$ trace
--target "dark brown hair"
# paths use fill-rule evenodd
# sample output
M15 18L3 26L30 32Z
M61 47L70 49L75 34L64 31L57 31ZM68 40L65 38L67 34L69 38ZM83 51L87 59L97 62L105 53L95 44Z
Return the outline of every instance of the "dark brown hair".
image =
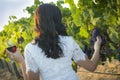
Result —
M40 31L40 36L34 40L36 41L34 42L38 43L38 45L45 53L45 54L49 59L50 57L55 59L63 56L63 52L60 46L59 35L66 36L67 36L66 29L62 23L62 16L59 8L56 6L49 4L43 4L39 6L36 10L34 16L35 25L38 31Z

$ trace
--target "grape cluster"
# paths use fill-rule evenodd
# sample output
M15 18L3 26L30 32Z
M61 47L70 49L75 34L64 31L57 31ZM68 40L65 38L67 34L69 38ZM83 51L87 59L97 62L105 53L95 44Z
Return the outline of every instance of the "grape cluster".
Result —
M97 39L95 38L98 36L100 36L100 29L99 28L95 28L92 32L92 40L94 43Z
M89 45L85 45L84 53L87 55L89 59L91 58L92 54L91 53L91 49L87 46Z
M117 44L110 39L108 34L107 31L107 27L106 30L102 30L102 28L100 31L100 28L96 28L94 29L93 30L91 34L90 47L88 46L90 45L85 45L84 52L88 57L90 59L92 56L94 52L94 44L97 39L95 38L98 36L100 36L102 40L100 51L100 57L101 63L103 66L108 58L109 62L111 62L113 56L116 60L116 58L120 61L120 45L118 44ZM117 57L114 55L117 54L118 54Z
M95 38L98 36L100 36L102 40L101 46L101 50L102 48L105 44L106 43L105 38L102 37L100 33L100 29L99 28L95 28L92 32L91 43L91 49L93 54L94 50L94 43L95 43L97 39ZM103 66L104 64L104 63L106 60L106 54L100 52L100 54L101 58L100 56L102 63Z

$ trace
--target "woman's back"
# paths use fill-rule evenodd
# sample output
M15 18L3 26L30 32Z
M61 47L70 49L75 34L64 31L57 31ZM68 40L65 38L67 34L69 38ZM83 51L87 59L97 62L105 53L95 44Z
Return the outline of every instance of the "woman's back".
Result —
M60 10L57 6L49 4L43 4L39 6L38 6L34 14L34 25L35 39L34 39L36 44L29 43L26 47L25 50L25 56L23 57L18 49L14 54L11 52L7 50L6 50L9 54L10 58L14 60L20 64L22 71L24 79L25 80L37 80L39 79L39 75L41 76L42 80L78 80L78 78L76 74L72 68L72 63L71 59L72 59L79 65L90 71L96 70L95 69L96 67L100 57L99 51L100 51L101 42L101 38L99 37L97 37L97 41L95 42L94 49L94 54L91 60L88 59L80 48L78 44L71 38L73 37L68 36L66 30L65 26L62 23L62 15ZM64 36L59 36L62 35ZM26 72L27 70L27 74Z
M27 64L26 68L28 72L30 70L35 72L39 70L41 74L40 75L42 79L43 80L78 80L78 78L75 72L72 68L72 63L71 59L74 58L74 59L78 57L79 56L80 56L79 59L84 59L84 55L82 51L80 49L81 53L80 55L76 54L74 54L74 53L76 46L73 44L76 44L72 38L73 37L63 36L59 36L61 44L59 44L62 49L63 53L64 53L64 57L58 58L57 59L47 58L43 51L36 45L35 45L31 43L30 43L26 46L25 50L26 66Z

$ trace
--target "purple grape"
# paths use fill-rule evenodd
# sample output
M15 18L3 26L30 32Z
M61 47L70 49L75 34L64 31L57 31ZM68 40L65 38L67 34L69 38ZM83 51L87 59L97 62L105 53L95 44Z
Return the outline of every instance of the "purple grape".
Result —
M84 53L88 56L89 60L91 57L91 50L87 47L89 46L85 45L85 48Z
M90 43L91 46L90 47L93 52L94 50L94 41L92 39Z
M91 39L92 37L90 45L91 43L91 46L90 47L93 52L94 50L94 44L97 39L95 38L100 35L100 29L99 28L95 28L92 32L92 35Z
M97 39L96 38L99 34L100 36L100 32L99 28L95 28L92 32L92 40L94 43Z
M106 43L104 38L102 38L102 36L100 34L100 29L99 28L95 28L92 32L91 47L92 52L94 52L94 44L97 39L95 38L98 36L100 36L102 40L101 47L102 50L102 46ZM106 60L106 55L104 54L100 54L101 56L102 65L104 65L104 63Z

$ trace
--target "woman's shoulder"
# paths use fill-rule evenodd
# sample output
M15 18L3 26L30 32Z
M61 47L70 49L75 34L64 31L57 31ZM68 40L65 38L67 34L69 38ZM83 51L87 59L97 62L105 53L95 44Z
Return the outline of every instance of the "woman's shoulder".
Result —
M69 44L74 42L74 38L71 36L59 36L60 38L61 43L62 42L69 43Z
M38 44L36 44L32 41L33 42L29 42L25 47L25 49L29 49L33 48Z
M73 37L71 36L65 36L59 35L60 39L64 39L73 40Z
M42 49L37 46L38 45L31 42L29 43L25 46L25 54L27 52L32 55L35 56L38 52L41 53L42 51Z

